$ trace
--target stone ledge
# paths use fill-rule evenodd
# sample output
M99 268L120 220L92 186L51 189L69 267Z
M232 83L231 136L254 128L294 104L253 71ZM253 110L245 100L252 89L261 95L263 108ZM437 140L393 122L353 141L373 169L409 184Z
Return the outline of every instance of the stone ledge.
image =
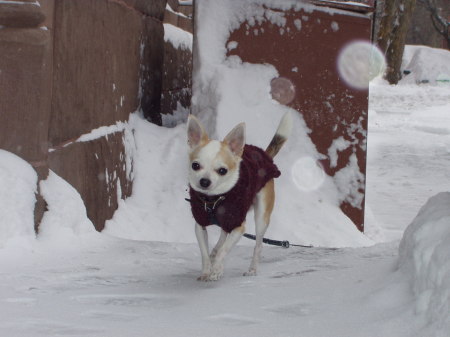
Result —
M30 28L37 27L42 24L45 20L45 16L41 8L38 3L34 2L0 2L0 26L12 27L19 28Z

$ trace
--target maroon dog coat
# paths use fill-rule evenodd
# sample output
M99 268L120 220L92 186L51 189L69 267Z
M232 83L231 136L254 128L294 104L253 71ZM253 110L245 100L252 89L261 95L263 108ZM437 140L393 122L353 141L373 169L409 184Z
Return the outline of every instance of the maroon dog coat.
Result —
M273 159L263 150L257 147L250 145L245 145L240 166L239 178L235 186L228 192L221 195L209 196L199 192L190 187L190 199L192 214L197 223L203 227L213 224L219 225L224 231L229 232L238 227L245 221L246 215L253 202L256 195L265 185L269 180L279 177L281 173L273 162Z

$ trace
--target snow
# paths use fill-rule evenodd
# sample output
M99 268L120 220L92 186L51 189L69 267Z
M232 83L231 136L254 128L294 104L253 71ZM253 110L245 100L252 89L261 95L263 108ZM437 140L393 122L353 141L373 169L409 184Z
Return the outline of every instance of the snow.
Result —
M164 38L165 42L169 42L175 47L173 48L178 48L186 50L192 50L192 46L193 36L192 34L186 31L171 24L166 23L163 24L164 28Z
M309 139L307 126L297 113L294 122L294 132L275 160L283 174L277 181L277 203L267 237L317 245L312 248L281 248L265 246L258 277L242 277L252 258L253 242L242 239L226 261L224 278L218 282L207 283L195 281L201 269L200 253L195 241L193 220L187 201L187 156L185 111L178 111L172 128L163 128L147 123L139 112L133 113L126 123L103 127L86 135L86 139L105 137L112 132L123 131L126 151L125 163L134 182L132 196L119 202L119 208L101 234L94 231L79 193L53 171L38 186L48 206L37 238L32 228L37 176L28 163L8 151L0 151L0 336L144 336L148 335L179 336L350 336L444 337L450 329L450 170L450 85L444 82L417 85L403 81L395 87L375 78L370 84L366 211L366 235L360 234L337 207L339 199L353 194L341 190L361 178L342 170L342 184L336 184L317 163L320 156ZM201 49L195 81L195 106L210 132L222 138L237 122L245 121L250 143L266 146L286 108L271 100L269 84L276 71L272 66L244 64L237 57L225 59L225 41L203 35L211 46L210 50ZM222 2L210 2L224 10L206 21L217 25L210 33L229 27L220 19L228 13ZM440 64L441 57L430 50L427 64L417 62L417 67ZM347 145L338 139L329 150L331 157ZM206 117L213 109L215 118Z
M166 10L170 12L175 14L176 15L187 18L189 17L184 14L180 12L176 12L167 2L166 6ZM184 3L180 2L179 1L180 5L192 5L192 3L187 3L189 2Z
M22 1L4 0L0 0L0 5L3 4L20 5L31 5L35 6L40 7L40 5L39 1L30 2L26 1Z
M331 27L333 32L337 32L339 29L339 25L336 21L332 21L331 23Z
M403 63L402 70L410 72L409 74L405 76L401 81L402 84L412 84L410 83L418 84L423 83L438 84L444 82L450 83L450 55L447 50L422 46L406 46L403 58ZM433 62L430 62L430 58L432 58Z
M336 167L338 158L338 152L341 152L346 149L351 145L351 141L345 140L343 136L337 137L339 138L334 139L331 145L328 150L328 155L330 159L330 167Z
M193 231L192 218L188 203L183 199L189 197L187 190L187 170L188 166L185 123L170 129L161 128L147 122L141 115L136 113L131 115L129 123L134 132L136 152L133 158L134 172L133 195L125 200L120 200L118 209L111 220L106 222L105 233L130 239L175 242L196 242L195 235Z
M371 8L372 7L368 4L362 2L346 1L334 1L336 0L330 1L324 0L320 0L321 2L333 4L340 4L345 5L358 6Z
M237 48L238 44L239 43L235 41L231 41L227 44L227 48L229 52L230 51L236 48Z
M39 239L50 242L52 244L65 245L69 243L73 240L80 241L87 234L97 235L93 225L87 216L85 206L79 193L66 181L50 170L47 179L40 182L40 192L44 199L47 205L47 210L44 214L40 226Z
M0 149L0 203L2 206L0 208L0 250L5 247L11 244L15 245L20 244L26 245L34 239L34 205L36 201L35 193L37 192L37 175L31 165L19 157L7 151Z
M443 192L431 197L420 210L416 217L406 230L400 243L399 256L400 268L410 276L416 300L416 312L425 316L428 324L427 329L431 335L446 337L450 330L450 215L450 192Z
M426 202L429 197L443 191L450 191L450 172L448 168L450 164L450 134L449 129L450 93L449 86L415 85L404 85L390 86L382 81L373 81L370 87L367 177L366 205L369 205L379 224L383 229L387 240L398 240L407 226L414 218L419 208ZM408 177L421 177L413 181Z
M87 142L104 137L109 138L107 136L118 132L122 132L127 129L127 123L122 122L118 120L115 124L107 126L102 126L98 128L94 129L87 133L82 135L75 140L64 143L63 147L66 147L76 142ZM50 153L56 150L53 148L49 148ZM120 104L122 105L123 99L122 95ZM115 90L115 86L113 83L113 91Z
M102 137L106 137L110 134L121 132L125 129L126 125L126 123L119 121L115 124L108 126L104 126L91 130L91 132L82 135L74 142L86 142L94 140Z
M395 246L383 245L362 250L292 249L265 247L261 275L251 278L242 276L242 271L248 266L251 247L238 247L230 253L227 277L218 283L205 283L196 281L200 258L196 245L121 240L105 236L77 245L77 249L57 250L40 246L13 264L1 256L0 311L2 315L0 334L6 336L128 336L137 337L150 335L175 336L286 336L296 336L300 332L307 336L413 336L417 325L406 313L412 314L405 280L385 280L395 266Z
M359 171L358 167L358 162L357 157L354 152L350 157L347 165L335 174L334 179L337 188L339 192L339 201L342 202L346 201L354 207L360 209L364 198L364 193L360 191L364 191L364 182L365 178L363 174Z

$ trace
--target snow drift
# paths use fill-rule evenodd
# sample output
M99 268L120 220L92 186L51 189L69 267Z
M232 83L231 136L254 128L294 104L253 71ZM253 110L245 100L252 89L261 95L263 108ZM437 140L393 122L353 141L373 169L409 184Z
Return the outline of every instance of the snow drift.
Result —
M37 174L30 164L19 157L5 150L0 150L0 248L16 247L31 248L35 241L36 236L34 228L34 213L37 189ZM98 236L91 221L87 218L86 209L80 194L67 182L50 170L48 179L39 182L40 192L48 206L44 214L40 226L38 239L54 245L64 246L68 243L80 243L89 235Z
M39 239L50 241L55 244L64 245L74 241L78 242L83 239L85 235L97 233L92 222L88 219L84 203L79 193L66 181L50 170L47 179L40 182L40 191L47 204L47 210L44 214L39 229Z
M13 242L22 244L33 240L35 235L34 230L34 207L36 200L35 194L37 191L37 175L32 166L19 157L7 151L0 149L0 248L7 246Z
M189 205L184 199L189 197L187 190L187 148L185 123L172 128L159 127L146 121L139 112L130 115L129 126L133 131L135 139L136 151L133 157L134 171L133 192L131 197L119 201L119 207L111 220L107 221L103 232L112 235L129 239L172 242L195 242L195 237L192 216L190 212Z
M426 318L431 335L442 337L447 336L450 329L450 216L450 192L443 192L432 197L420 210L417 216L406 230L400 244L399 251L399 265L410 277L416 299L416 312Z
M404 74L400 84L422 84L427 83L435 85L445 83L450 83L450 53L448 50L423 46L419 46L407 45L403 56L402 67L401 67Z

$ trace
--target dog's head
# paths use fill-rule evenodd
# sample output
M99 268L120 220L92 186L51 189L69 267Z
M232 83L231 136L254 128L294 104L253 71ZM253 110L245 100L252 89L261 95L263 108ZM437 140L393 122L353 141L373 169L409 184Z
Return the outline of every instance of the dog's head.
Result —
M194 116L190 115L188 121L188 143L190 148L189 157L189 182L191 187L195 190L204 194L211 195L217 195L226 193L234 187L239 178L239 171L241 159L245 143L245 123L238 124L222 141L214 140L210 140L200 123Z

